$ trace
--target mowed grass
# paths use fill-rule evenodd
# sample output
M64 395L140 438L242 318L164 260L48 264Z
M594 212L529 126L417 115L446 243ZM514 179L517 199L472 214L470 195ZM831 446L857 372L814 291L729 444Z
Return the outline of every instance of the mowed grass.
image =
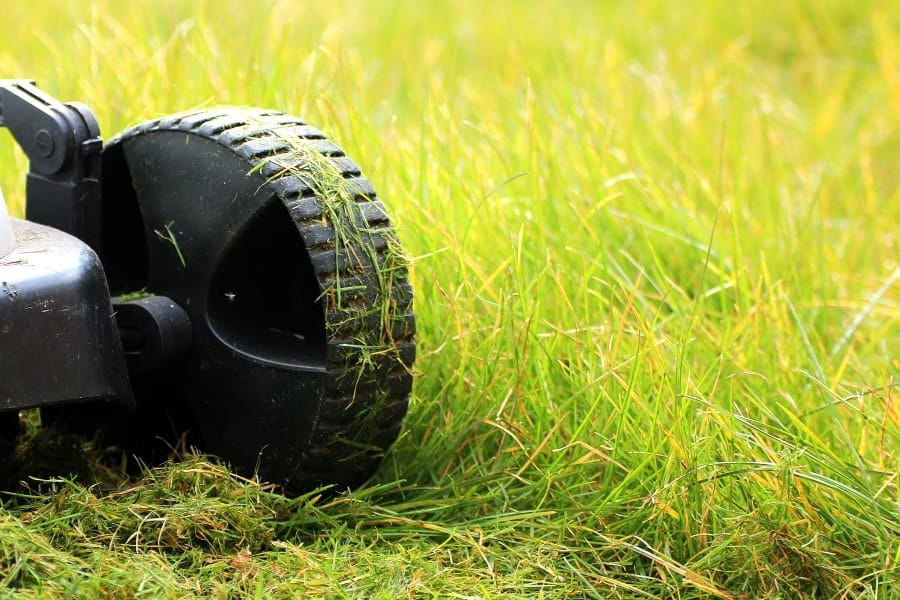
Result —
M4 5L6 25L0 48L1 76L34 78L53 95L90 104L108 137L132 123L196 106L225 103L279 108L323 128L361 165L387 203L413 265L420 348L414 397L403 434L369 487L346 495L284 499L259 483L239 479L210 457L192 455L128 481L106 471L36 481L4 498L0 518L0 578L6 594L24 597L303 597L896 598L900 587L900 237L900 7L856 0L770 2L236 2L121 3L109 1ZM7 138L0 178L8 202L21 211L26 164Z

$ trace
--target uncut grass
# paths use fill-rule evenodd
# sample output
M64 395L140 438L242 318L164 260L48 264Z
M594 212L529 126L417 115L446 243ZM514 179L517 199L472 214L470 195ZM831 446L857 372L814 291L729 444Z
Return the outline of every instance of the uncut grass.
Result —
M79 587L87 597L116 585L130 595L269 595L424 596L457 592L469 596L728 597L889 597L898 582L898 352L899 90L896 77L900 13L872 2L799 3L773 11L756 2L679 12L662 3L572 6L455 4L422 10L404 3L369 6L348 2L337 7L243 6L233 14L202 2L136 18L104 5L84 16L76 2L57 14L21 14L23 38L4 52L4 64L62 96L87 101L110 134L134 121L213 102L274 106L321 127L361 165L385 200L413 264L420 349L415 397L406 430L371 487L346 497L289 501L235 478L200 456L149 473L131 484L91 486L59 480L50 491L5 500L3 580L11 591L52 596ZM8 201L21 202L22 158L17 155L0 173Z

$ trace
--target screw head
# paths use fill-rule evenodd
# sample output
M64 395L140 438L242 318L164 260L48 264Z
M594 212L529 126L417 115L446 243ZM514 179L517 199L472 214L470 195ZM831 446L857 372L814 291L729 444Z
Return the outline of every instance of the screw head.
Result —
M42 158L48 158L53 154L55 147L54 141L52 135L45 129L40 129L35 133L34 138L35 148Z

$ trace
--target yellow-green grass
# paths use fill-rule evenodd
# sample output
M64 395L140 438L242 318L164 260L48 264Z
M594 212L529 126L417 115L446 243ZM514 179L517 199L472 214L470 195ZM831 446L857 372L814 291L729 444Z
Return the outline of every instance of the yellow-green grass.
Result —
M284 500L198 456L113 487L88 488L90 477L30 484L41 491L7 498L0 514L0 578L9 594L55 597L137 596L520 597L896 597L900 556L900 405L900 10L889 3L842 0L783 2L286 2L184 1L126 3L109 1L5 4L0 76L33 78L58 98L83 100L95 111L107 137L140 120L215 103L258 105L296 114L327 132L359 163L387 204L413 266L420 351L415 392L404 432L369 489L330 500ZM0 176L7 202L21 211L26 163L6 138Z

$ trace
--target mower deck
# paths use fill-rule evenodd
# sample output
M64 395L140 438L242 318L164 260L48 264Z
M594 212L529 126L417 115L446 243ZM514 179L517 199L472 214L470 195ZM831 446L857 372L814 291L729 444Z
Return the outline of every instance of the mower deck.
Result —
M125 363L101 264L95 253L77 238L56 229L27 221L10 219L17 243L0 260L0 330L3 346L0 350L0 412L74 401L85 401L103 398L129 403L131 397Z

